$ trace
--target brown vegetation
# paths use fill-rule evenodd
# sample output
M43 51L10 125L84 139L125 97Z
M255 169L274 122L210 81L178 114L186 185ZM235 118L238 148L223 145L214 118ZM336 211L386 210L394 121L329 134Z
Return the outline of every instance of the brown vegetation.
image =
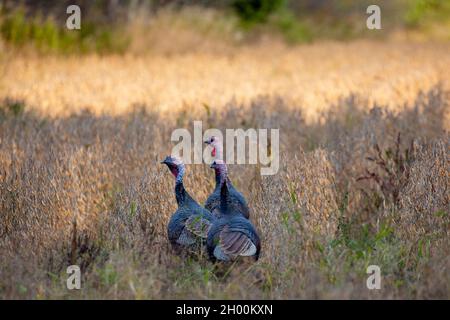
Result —
M450 262L449 223L449 80L445 68L449 63L445 45L402 45L357 42L349 44L320 44L290 49L281 47L269 53L259 48L241 48L238 54L193 54L154 57L8 58L4 64L0 88L2 103L0 118L0 297L5 298L351 298L450 298L450 284L448 274ZM166 236L167 219L175 209L172 178L159 161L171 151L170 134L174 128L191 128L193 119L204 121L204 128L280 128L281 168L277 175L262 177L255 166L230 166L230 175L235 185L248 199L254 222L262 237L262 256L256 264L238 264L222 267L211 264L202 253L181 258L171 251ZM188 165L185 186L202 203L214 186L213 171L206 165ZM66 267L73 263L80 265L83 273L81 291L68 291L65 285ZM383 274L382 289L370 291L366 287L366 267L372 264L380 265Z

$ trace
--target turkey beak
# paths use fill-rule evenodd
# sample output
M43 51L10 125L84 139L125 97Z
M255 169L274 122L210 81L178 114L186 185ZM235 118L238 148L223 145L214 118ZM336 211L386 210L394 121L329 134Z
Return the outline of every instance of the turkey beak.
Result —
M204 143L208 145L210 144L210 141L209 140L205 140Z
M161 164L166 164L166 161L164 160L159 163Z

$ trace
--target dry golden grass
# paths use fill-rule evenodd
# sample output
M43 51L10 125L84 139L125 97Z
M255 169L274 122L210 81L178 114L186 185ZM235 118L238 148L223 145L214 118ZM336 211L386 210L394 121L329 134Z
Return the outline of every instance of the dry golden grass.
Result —
M449 105L448 44L401 44L359 41L345 44L323 43L292 48L270 43L213 52L142 56L32 57L3 52L0 85L0 99L4 101L0 117L0 297L5 298L310 298L450 298L449 261ZM204 128L280 128L281 169L275 176L260 177L258 167L230 165L231 179L248 199L253 220L262 237L262 257L256 264L212 265L201 252L181 258L170 250L166 236L166 224L175 207L172 176L157 162L171 151L170 134L174 128L191 128L194 119L204 120ZM214 186L213 172L205 165L191 165L187 167L186 188L202 203ZM80 264L83 274L81 291L67 291L65 268L72 263ZM382 289L371 291L366 288L366 267L371 264L380 265L383 274ZM370 161L366 157L381 157L385 163ZM361 179L370 172L373 178Z
M353 94L361 95L372 105L376 103L388 106L392 110L402 107L404 103L412 104L418 92L428 90L440 80L445 90L450 87L448 72L450 44L417 44L370 42L360 41L348 43L320 43L290 48L272 41L254 46L245 46L233 49L224 49L222 53L208 50L204 52L165 54L101 57L95 56L64 58L44 58L16 57L15 53L5 54L2 60L0 87L0 96L23 100L32 108L52 116L66 116L85 107L94 113L116 115L126 113L133 104L145 105L152 111L176 111L187 107L204 112L204 103L213 108L220 108L233 99L240 103L247 103L259 95L280 96L292 106L302 110L307 120L317 120L319 113L329 108L340 98Z

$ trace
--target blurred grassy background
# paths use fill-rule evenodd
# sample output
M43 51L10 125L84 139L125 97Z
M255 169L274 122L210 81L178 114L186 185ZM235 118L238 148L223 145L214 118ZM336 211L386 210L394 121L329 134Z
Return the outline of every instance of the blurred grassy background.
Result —
M291 44L310 42L323 39L342 40L350 40L360 38L382 38L399 36L419 39L450 40L450 1L428 0L381 0L376 2L381 7L382 30L373 31L366 28L366 8L374 1L324 0L173 0L129 0L59 1L37 0L20 1L2 0L0 4L0 22L1 40L5 46L22 49L31 48L41 53L78 54L95 52L100 53L147 52L170 40L174 45L181 44L180 48L193 47L200 43L219 42L229 44L241 44L252 43L268 37L281 39ZM82 28L78 31L66 30L65 23L68 16L65 9L71 4L79 4L82 14Z

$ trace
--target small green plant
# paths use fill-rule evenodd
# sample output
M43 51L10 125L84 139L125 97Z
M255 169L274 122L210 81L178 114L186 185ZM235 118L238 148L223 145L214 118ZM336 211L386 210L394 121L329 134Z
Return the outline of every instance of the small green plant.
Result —
M6 98L1 104L0 102L0 118L2 118L10 115L14 116L18 116L22 114L23 113L25 109L25 105L24 101L20 100Z
M274 23L276 27L283 35L285 39L288 43L293 43L310 42L313 37L312 32L308 25L296 18L294 14L287 10L280 10L278 14L274 18Z
M113 265L109 263L102 268L98 270L98 273L100 277L102 285L108 287L117 283L118 278L118 274Z
M130 224L132 220L135 216L137 211L137 203L134 201L132 201L130 205L130 212L129 216Z
M286 5L286 0L234 0L232 6L238 16L245 24L250 25L266 22L269 16L278 10Z
M407 26L412 27L416 27L429 21L444 20L448 20L450 16L450 4L448 1L430 0L415 0L411 1L405 15L405 22Z
M367 168L365 175L358 177L355 181L369 180L374 181L378 186L385 198L392 198L395 205L397 203L400 191L406 184L408 182L410 174L410 168L413 161L414 151L414 147L413 143L403 151L401 149L401 135L399 132L398 134L396 142L393 148L390 147L382 151L378 144L374 144L375 155L367 157L366 159L376 164L378 171L371 171Z

